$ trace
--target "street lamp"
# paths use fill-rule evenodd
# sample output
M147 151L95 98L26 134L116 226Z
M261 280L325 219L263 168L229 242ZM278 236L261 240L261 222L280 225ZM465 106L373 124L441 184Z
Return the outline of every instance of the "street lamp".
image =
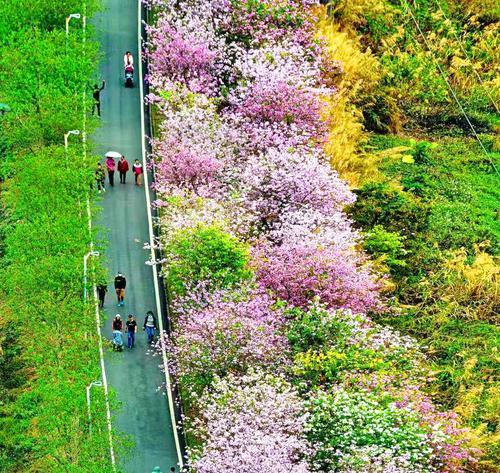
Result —
M68 146L68 139L70 135L78 135L80 134L80 130L71 130L64 134L64 138L65 150L67 150Z
M66 33L65 42L65 52L67 56L68 48L68 44L69 28L69 24L72 18L76 19L80 19L81 17L80 13L73 13L66 17L65 26Z
M76 19L80 19L81 17L80 13L72 13L74 14L70 14L67 18L66 16L66 40L69 34L69 25L70 21L72 18Z
M91 400L90 395L90 391L92 387L102 387L102 381L98 380L90 383L86 388L87 409L89 426L89 431L90 435L92 433L91 416L91 408L90 404Z
M98 256L101 254L97 251L89 251L84 257L84 297L84 301L86 301L87 297L87 261L90 256Z
M65 158L66 162L67 165L67 159L68 143L68 139L70 135L79 135L81 131L77 130L71 130L64 134Z

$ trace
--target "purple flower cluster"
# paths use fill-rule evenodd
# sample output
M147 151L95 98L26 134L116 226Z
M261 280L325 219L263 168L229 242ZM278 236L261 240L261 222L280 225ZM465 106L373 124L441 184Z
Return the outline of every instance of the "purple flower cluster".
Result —
M198 431L204 433L204 445L200 450L191 452L192 465L197 473L259 473L268 471L275 473L306 473L310 471L304 458L310 449L303 437L306 420L302 401L290 385L281 378L265 374L261 371L250 371L249 374L239 377L231 375L214 383L212 390L200 400L205 407Z

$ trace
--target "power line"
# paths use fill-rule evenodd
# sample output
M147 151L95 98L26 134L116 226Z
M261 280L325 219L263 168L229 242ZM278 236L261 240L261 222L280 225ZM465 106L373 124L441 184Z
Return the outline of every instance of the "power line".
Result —
M472 70L476 76L497 113L500 112L499 108L497 104L487 89L485 84L481 77L473 65L472 60L469 56L467 51L464 46L462 41L455 31L454 27L452 27L451 30L461 49L463 53L469 62ZM444 18L450 22L452 21L448 18L440 4L439 0L434 0Z
M426 45L436 66L437 67L454 99L459 107L473 133L473 134L483 151L497 175L499 174L498 170L477 133L466 112L459 100L453 88L449 82L441 66L437 60L426 37L423 32L410 7L407 0L401 0L401 2L410 15L419 33Z

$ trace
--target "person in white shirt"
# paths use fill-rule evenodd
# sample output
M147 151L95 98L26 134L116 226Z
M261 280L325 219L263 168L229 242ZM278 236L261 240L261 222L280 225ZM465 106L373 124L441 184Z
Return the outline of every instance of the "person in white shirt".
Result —
M123 58L124 62L124 68L128 67L126 66L132 66L133 68L133 64L134 62L133 57L130 51L127 51L124 56Z

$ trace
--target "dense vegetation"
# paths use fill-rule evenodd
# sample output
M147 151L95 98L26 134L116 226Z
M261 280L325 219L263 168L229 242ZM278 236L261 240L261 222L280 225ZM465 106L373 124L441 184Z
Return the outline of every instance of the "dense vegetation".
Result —
M164 247L168 253L203 228L217 227L250 248L249 268L254 274L213 285L208 270L203 278L189 276L178 290L177 268L192 262L193 251L174 253L174 266L165 265L166 279L172 281L175 313L172 336L165 339L185 404L192 463L197 473L267 470L293 472L321 471L364 472L494 471L496 467L496 352L498 333L493 318L498 301L497 224L498 178L495 166L494 116L496 99L496 13L480 3L397 2L381 0L331 1L328 8L310 8L310 2L295 0L233 0L225 2L175 2L152 0L157 22L149 29L151 99L161 119L154 147ZM485 148L474 140L442 74L446 77ZM221 254L206 245L202 258L220 271ZM331 167L350 184L356 199ZM477 86L471 67L483 78Z
M109 457L102 390L92 390L92 403L94 423L93 436L89 435L85 389L90 382L100 377L93 307L82 302L82 258L89 250L90 238L85 204L92 179L93 159L84 157L80 138L74 136L65 154L63 134L72 129L82 129L83 106L82 93L94 73L97 57L97 45L89 40L83 52L81 23L73 22L66 52L64 26L66 14L82 11L83 3L78 0L55 2L15 0L0 3L0 102L8 104L11 111L0 117L0 199L0 471L89 472L111 471ZM87 15L95 10L96 2L87 1Z
M328 149L332 163L355 189L358 199L349 212L365 235L364 247L392 277L387 289L394 300L393 309L377 319L419 339L425 347L434 375L432 390L437 400L459 413L480 436L479 443L487 454L481 469L498 467L498 363L499 241L498 204L499 200L498 147L498 51L499 10L496 2L429 1L401 3L381 0L360 0L352 2L332 1L320 31L335 59L341 61L343 70L335 82L345 100L340 100L331 106L332 117L341 116L341 120L333 122ZM450 86L467 114L470 124L463 115L449 88ZM425 38L420 34L409 12L409 6ZM478 135L474 137L470 123Z

